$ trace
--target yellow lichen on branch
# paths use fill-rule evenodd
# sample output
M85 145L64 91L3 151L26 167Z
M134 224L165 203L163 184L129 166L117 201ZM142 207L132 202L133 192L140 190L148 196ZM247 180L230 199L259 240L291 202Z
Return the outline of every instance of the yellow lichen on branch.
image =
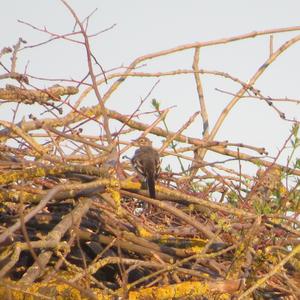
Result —
M196 298L208 294L209 290L209 287L207 283L199 282L186 282L178 284L165 286L163 287L153 287L139 290L139 291L129 293L129 300L139 300L146 299L150 300L159 299L163 300L174 299L178 299L186 297Z
M78 88L72 86L66 87L56 85L44 90L30 90L10 85L7 85L6 88L0 88L0 99L10 101L17 102L21 102L24 104L32 104L36 103L45 104L50 100L56 101L60 101L60 97L66 95L74 95L78 93Z

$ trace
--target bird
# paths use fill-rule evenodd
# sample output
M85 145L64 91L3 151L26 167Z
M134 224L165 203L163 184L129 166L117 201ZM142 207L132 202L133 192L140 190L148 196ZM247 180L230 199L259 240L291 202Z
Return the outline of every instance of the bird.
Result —
M137 172L145 178L146 180L149 192L151 198L156 199L155 182L157 178L160 170L160 158L159 153L152 147L152 143L147 137L141 137L133 141L133 145L139 147L135 152L133 158L132 156L131 162Z

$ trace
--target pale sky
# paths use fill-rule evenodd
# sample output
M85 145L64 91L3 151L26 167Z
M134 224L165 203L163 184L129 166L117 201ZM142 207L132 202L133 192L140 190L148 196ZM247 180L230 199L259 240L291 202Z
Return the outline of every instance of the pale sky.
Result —
M255 31L300 25L300 1L296 0L277 1L271 0L228 0L224 1L208 0L186 0L118 1L74 0L68 2L82 19L98 8L90 20L89 33L94 33L116 24L112 29L91 40L92 51L105 70L128 65L139 56L167 49L187 43L224 38ZM50 38L44 33L40 33L16 21L21 20L41 28L46 27L49 31L61 34L71 32L75 22L60 1L48 0L29 0L23 1L11 0L2 2L0 15L1 37L1 48L14 45L19 37L25 39L28 45L35 45ZM244 99L234 108L218 133L216 140L228 140L235 143L240 142L266 148L274 156L289 134L291 123L281 120L275 112L263 102L253 99ZM28 63L28 73L37 77L82 79L87 70L85 51L83 47L66 41L59 40L42 46L22 51L18 59L18 71L22 72ZM228 44L210 47L201 50L200 68L225 72L246 82L266 60L269 54L269 37L263 36ZM150 100L155 97L160 102L162 108L173 107L167 120L171 130L176 131L196 111L200 108L193 75L181 75L174 77L163 77L141 110L146 111L151 109ZM297 43L281 55L256 83L255 87L261 90L263 95L276 98L283 97L300 99L300 43ZM214 90L218 88L235 94L241 87L227 79L213 76L203 75L201 76L211 129L225 106L233 97ZM141 98L145 97L158 78L143 78L127 80L106 104L108 108L115 109L122 113L130 114L137 106ZM180 69L191 69L194 52L190 50L149 61L140 71L147 72L170 71ZM290 118L300 119L299 105L289 104L275 104ZM274 51L284 42L300 33L296 31L274 35ZM185 133L201 138L202 128L201 118ZM19 120L30 112L38 113L37 107L26 106L18 115ZM10 120L10 107L1 105L0 118ZM45 81L31 81L42 89L52 84ZM82 104L87 106L97 102L92 95ZM9 57L0 60L9 66ZM110 87L104 85L100 90L105 91ZM156 146L160 146L160 140L155 140ZM0 88L7 83L2 81ZM141 121L148 122L149 118Z

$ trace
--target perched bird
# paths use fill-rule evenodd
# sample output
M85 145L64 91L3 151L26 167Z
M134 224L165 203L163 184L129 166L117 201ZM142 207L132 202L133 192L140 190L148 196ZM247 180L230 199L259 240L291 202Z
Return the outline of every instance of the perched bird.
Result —
M156 194L155 191L155 181L157 178L160 168L160 161L158 152L152 147L152 143L147 137L141 137L133 141L133 145L140 147L135 152L134 156L132 157L131 161L134 167L139 174L146 178L148 188L150 197L155 199Z

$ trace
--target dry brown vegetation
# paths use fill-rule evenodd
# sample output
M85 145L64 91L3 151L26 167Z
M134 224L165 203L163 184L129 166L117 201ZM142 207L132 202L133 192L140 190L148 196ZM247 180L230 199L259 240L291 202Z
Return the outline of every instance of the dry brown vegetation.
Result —
M76 25L73 32L63 36L26 24L49 35L49 40L65 39L85 48L89 74L80 81L62 80L46 89L31 85L32 75L17 71L17 59L20 49L27 46L21 38L13 47L3 48L0 55L1 81L0 96L1 106L14 105L15 115L26 106L45 107L48 117L31 115L20 121L0 119L0 299L7 299L149 299L267 299L300 299L299 186L300 160L295 157L299 143L298 122L286 119L284 113L274 106L273 100L255 88L256 81L283 52L300 40L299 34L275 50L270 47L270 56L246 83L226 73L199 69L199 49L259 36L298 31L299 27L269 30L206 42L198 42L138 57L128 67L110 71L104 71L90 48L87 24L90 16L81 22L74 11L62 0L65 6L74 17ZM200 111L191 116L176 132L169 131L167 126L169 109L163 109L157 101L152 101L154 121L150 124L142 122L140 102L131 115L109 109L110 96L125 82L134 77L158 77L188 74L194 75L199 101ZM279 122L291 122L291 132L275 158L268 157L265 148L214 140L216 135L231 110L245 95L264 101L279 114ZM149 199L147 191L135 176L128 159L121 159L131 146L129 136L132 130L151 137L157 136L164 140L159 151L163 160L168 156L181 166L180 171L175 171L169 166L161 171L157 184L157 199ZM209 121L200 75L206 73L227 78L240 86L210 131L207 125ZM190 70L182 69L152 73L142 72L139 67L146 61L190 49L195 49ZM232 160L251 163L258 171L254 177L226 166L226 162ZM200 115L203 123L203 135L193 139L183 133ZM82 129L89 125L101 127L103 134L99 136L83 134ZM81 107L82 102L94 92L99 104ZM291 151L286 165L279 165L278 160L287 146ZM207 151L215 152L220 159L213 161L205 161ZM11 56L11 65L7 66L1 61L4 56ZM113 120L120 126L112 133L110 125ZM104 83L108 87L103 95L98 90ZM15 80L16 85L4 85L7 79ZM284 99L297 105L299 100ZM150 93L142 102L149 101Z

